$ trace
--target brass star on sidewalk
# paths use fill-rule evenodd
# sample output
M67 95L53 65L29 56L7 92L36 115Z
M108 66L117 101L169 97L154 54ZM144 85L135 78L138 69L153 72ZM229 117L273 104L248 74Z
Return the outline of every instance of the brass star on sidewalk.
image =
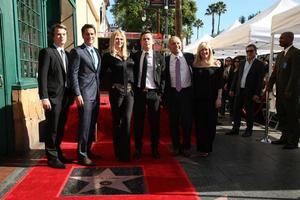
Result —
M93 190L95 190L106 187L111 188L130 193L132 193L129 189L123 182L141 177L143 176L139 175L123 176L118 176L114 174L111 170L112 169L107 168L99 174L95 176L70 176L70 178L78 180L87 182L88 184L79 191L78 194L79 194Z

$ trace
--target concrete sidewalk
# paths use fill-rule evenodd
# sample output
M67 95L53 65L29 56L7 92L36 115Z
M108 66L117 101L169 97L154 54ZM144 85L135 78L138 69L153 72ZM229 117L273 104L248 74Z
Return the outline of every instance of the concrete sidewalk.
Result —
M279 146L260 142L264 135L264 127L260 125L256 124L254 128L255 131L251 137L245 138L238 135L232 136L228 136L223 134L231 129L231 123L226 116L219 121L223 124L217 127L217 135L215 139L213 152L207 158L199 157L195 152L190 158L176 157L186 172L192 183L195 187L201 199L206 200L216 199L221 200L226 199L235 200L247 199L252 200L273 200L300 199L300 149L290 150L284 150ZM14 185L39 159L44 153L42 145L25 155L17 155L6 158L0 158L0 200ZM270 139L280 138L280 133L275 130L270 130Z
M200 196L204 200L210 200L217 199L222 200L226 199L235 200L247 199L252 200L273 200L300 199L300 149L288 150L284 150L281 146L261 142L261 139L264 138L264 127L260 125L256 124L254 128L255 131L251 137L245 138L239 135L228 136L224 134L231 129L231 123L228 118L224 118L219 121L223 124L218 127L217 135L215 139L213 152L206 158L200 157L195 154L190 159L182 158L178 158L181 164L185 170ZM270 138L273 140L280 137L280 132L275 130L270 130Z

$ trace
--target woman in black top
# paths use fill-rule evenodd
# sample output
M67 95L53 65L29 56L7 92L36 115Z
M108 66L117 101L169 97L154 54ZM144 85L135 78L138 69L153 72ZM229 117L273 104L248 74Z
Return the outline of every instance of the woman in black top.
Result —
M219 62L214 60L211 49L208 43L203 42L198 45L197 53L193 65L193 80L195 115L196 132L197 146L197 150L200 156L208 156L208 152L212 152L212 146L213 142L216 132L216 128L218 108L220 108L221 104L222 92L222 70Z
M125 162L130 161L130 124L134 100L132 87L133 83L133 70L134 62L130 56L127 50L127 44L126 37L123 31L117 30L113 32L110 39L109 52L103 55L103 65L104 67L103 72L105 72L109 69L112 75L110 80L111 88L109 92L109 98L111 106L112 116L113 137L113 141L114 151L116 158L120 161Z

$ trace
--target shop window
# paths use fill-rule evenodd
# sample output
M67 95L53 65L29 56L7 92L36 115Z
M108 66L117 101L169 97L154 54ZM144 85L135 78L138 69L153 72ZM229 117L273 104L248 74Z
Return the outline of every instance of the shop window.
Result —
M18 14L19 36L20 57L21 71L21 78L37 78L38 62L38 54L41 47L41 35L42 33L40 24L41 20L41 11L40 0L18 0L17 6Z

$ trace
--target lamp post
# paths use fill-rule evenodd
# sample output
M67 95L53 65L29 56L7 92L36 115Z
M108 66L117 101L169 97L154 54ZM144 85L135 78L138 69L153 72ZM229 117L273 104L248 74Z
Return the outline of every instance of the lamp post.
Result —
M175 21L175 29L176 37L177 35L180 39L181 38L182 28L182 0L176 0L175 9L176 14Z
M168 38L168 12L169 4L168 0L164 0L164 7L163 5L164 11L164 18L165 24L164 35L163 39L164 43L164 50L166 50L168 41L167 42Z

